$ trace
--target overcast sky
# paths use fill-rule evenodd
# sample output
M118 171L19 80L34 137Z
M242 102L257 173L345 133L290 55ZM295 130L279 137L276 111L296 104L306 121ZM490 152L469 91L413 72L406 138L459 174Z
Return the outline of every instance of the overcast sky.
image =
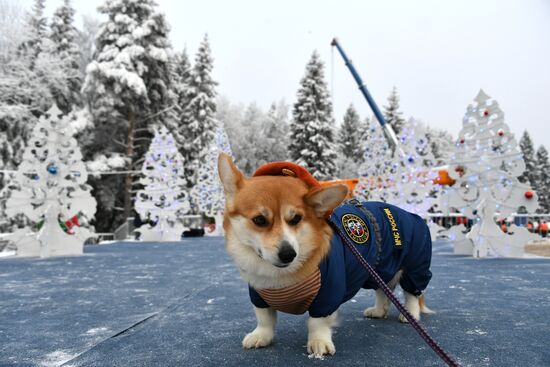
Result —
M527 128L537 145L544 144L550 148L550 0L459 0L453 1L423 0L358 0L354 1L286 0L269 1L157 0L160 10L165 13L172 29L171 36L174 48L178 50L186 46L192 56L204 33L209 33L215 64L214 76L220 84L218 91L234 102L249 103L255 101L266 109L271 102L283 98L292 104L306 64L314 48L319 51L326 64L326 76L332 90L336 118L338 122L351 101L364 117L371 113L339 55L331 53L330 41L336 35L359 71L379 105L383 105L393 85L397 87L401 97L401 107L406 117L413 116L436 126L445 128L457 136L466 107L481 88L498 101L513 132L518 136ZM103 0L72 0L79 14L94 14ZM47 0L47 10L50 15L63 0ZM29 8L33 0L21 0Z

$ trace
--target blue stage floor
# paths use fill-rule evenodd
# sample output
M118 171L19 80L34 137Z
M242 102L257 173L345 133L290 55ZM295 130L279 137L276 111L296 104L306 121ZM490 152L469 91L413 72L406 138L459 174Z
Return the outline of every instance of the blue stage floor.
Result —
M274 344L266 349L247 351L241 348L242 337L256 326L246 287L225 252L220 238L199 238L168 244L126 243L86 247L83 257L46 259L0 259L0 366L117 366L305 366L309 365L340 366L431 366L443 365L409 325L399 324L394 307L387 320L371 320L362 318L362 310L373 303L374 291L363 291L340 309L340 325L335 331L336 356L309 360L305 348L307 335L306 316L280 316ZM425 316L423 322L431 334L464 366L550 366L550 260L524 260L504 259L482 260L452 256L449 243L434 243L433 278L427 293L428 305L438 313Z

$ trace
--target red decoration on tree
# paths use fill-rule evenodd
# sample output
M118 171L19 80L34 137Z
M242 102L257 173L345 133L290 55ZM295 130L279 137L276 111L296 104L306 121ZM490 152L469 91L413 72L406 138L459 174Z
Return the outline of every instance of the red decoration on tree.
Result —
M460 142L459 140L460 144L464 144L465 140L464 138L460 138Z
M483 114L484 116L488 116L489 115L489 111L487 110L485 110Z
M531 191L526 191L524 195L527 199L532 199L533 197L533 192Z
M500 129L499 129L497 133L499 136L503 136L504 134L504 130Z

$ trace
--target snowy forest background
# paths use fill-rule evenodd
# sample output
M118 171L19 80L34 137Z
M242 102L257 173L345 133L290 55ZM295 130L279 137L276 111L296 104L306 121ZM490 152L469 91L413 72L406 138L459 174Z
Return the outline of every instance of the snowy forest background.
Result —
M15 0L0 0L0 171L1 205L9 194L6 188L10 171L17 169L32 131L39 118L55 103L70 119L90 175L89 181L98 204L94 224L97 232L111 232L135 213L133 207L135 193L141 189L140 172L155 128L163 126L174 136L179 151L184 159L185 190L192 192L198 171L218 128L225 129L237 165L248 175L268 161L291 160L307 167L320 180L357 177L359 168L364 162L364 152L372 126L378 124L369 116L360 116L351 104L343 117L334 116L328 91L323 62L314 50L308 61L294 101L278 100L266 111L254 103L247 105L233 103L229 97L216 94L217 84L212 77L215 51L210 48L207 34L197 50L179 50L170 45L169 26L153 0L107 0L99 10L107 19L103 23L92 17L84 17L82 29L75 28L75 12L69 0L59 1L59 7L50 19L44 16L45 0L36 0L32 9L22 9ZM529 183L539 194L540 211L549 212L550 202L546 189L550 184L548 153L543 145L535 150L527 130L519 141L527 167L520 181ZM420 122L424 126L437 165L444 165L456 140L447 130ZM404 112L400 110L398 91L395 87L384 106L384 116L398 134L405 123ZM0 232L10 231L22 219L5 216L3 209L0 213Z

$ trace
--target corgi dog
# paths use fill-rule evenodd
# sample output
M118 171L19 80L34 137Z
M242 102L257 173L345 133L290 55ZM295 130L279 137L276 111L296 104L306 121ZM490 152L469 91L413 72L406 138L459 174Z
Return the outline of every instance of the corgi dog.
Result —
M272 344L278 311L295 314L309 312L307 350L313 356L333 355L336 351L332 339L332 328L335 324L338 306L352 298L361 288L376 289L375 305L364 310L364 317L383 318L388 316L389 300L359 264L327 221L328 216L339 226L388 285L393 288L400 283L405 295L405 307L418 320L421 312L430 313L423 301L422 292L430 281L431 241L428 228L420 217L385 203L355 201L342 204L348 193L347 186L338 184L322 186L304 168L289 162L277 162L260 167L252 177L245 177L234 164L229 156L222 153L218 160L218 171L225 193L224 229L226 249L234 261L244 281L248 283L250 297L254 306L257 322L256 328L245 336L242 342L244 348L260 348ZM400 321L407 322L400 314Z

